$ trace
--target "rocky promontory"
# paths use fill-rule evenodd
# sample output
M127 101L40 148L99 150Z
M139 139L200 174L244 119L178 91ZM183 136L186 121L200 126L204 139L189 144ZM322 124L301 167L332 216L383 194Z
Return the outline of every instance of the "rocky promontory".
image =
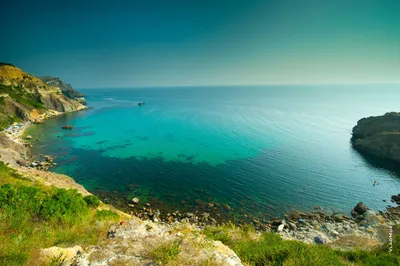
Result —
M87 108L82 103L82 99L78 99L66 96L60 88L51 84L47 84L40 79L32 75L25 72L19 68L10 64L0 63L0 131L15 122L40 122L46 119L63 113L81 110Z
M43 77L39 77L42 81L51 86L60 88L63 94L70 98L84 97L82 96L85 96L74 89L73 88L71 84L66 83L59 78L58 77L50 76L41 76Z
M358 121L356 126L353 129L353 135L351 140L354 148L361 152L381 158L396 162L400 162L400 113L392 112L381 116L364 118Z

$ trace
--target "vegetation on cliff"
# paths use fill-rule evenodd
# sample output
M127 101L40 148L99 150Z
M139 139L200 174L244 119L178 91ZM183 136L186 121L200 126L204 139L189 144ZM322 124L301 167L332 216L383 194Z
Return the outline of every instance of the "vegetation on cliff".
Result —
M77 244L82 245L96 244L106 236L109 225L119 219L118 215L108 210L97 210L96 206L100 203L95 196L83 196L75 190L68 190L31 183L15 171L7 167L4 163L0 162L0 213L0 261L0 265L40 265L40 248L55 246L68 246Z

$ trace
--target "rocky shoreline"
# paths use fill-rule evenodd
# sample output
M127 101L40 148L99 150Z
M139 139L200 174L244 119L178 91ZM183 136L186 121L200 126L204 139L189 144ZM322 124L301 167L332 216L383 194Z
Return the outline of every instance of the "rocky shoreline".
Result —
M327 244L342 248L352 248L353 246L348 243L344 246L338 243L344 239L354 238L361 239L363 243L369 243L361 248L369 248L387 242L387 231L389 227L400 223L400 207L388 207L387 210L375 213L361 202L354 207L351 213L353 217L340 213L323 211L320 207L310 212L296 212L285 214L284 218L278 217L268 220L260 220L249 218L246 224L252 224L258 232L276 232L286 239L297 240L308 243L321 244ZM76 188L84 194L90 194L81 186L68 177L54 173L42 171L54 164L54 158L44 155L42 157L44 164L40 161L32 161L32 157L27 156L30 146L23 137L23 132L30 124L26 123L21 125L14 125L5 132L5 137L19 147L14 152L25 159L25 166L17 158L12 166L25 175L34 178L45 176L39 181L59 187ZM143 220L166 225L181 224L190 224L200 230L210 225L216 225L226 223L235 223L235 221L224 220L224 216L214 216L208 212L201 210L192 212L168 211L154 207L149 203L142 203L139 198L134 198L122 210ZM395 203L400 204L400 193L392 198ZM9 145L8 150L14 149L15 145ZM63 180L70 179L66 182L59 182ZM222 205L221 208L231 208ZM238 227L244 223L237 223Z
M370 247L387 242L388 234L385 233L389 227L400 223L400 207L391 207L384 211L376 212L369 210L367 206L360 201L352 211L352 216L336 212L328 212L318 209L311 212L297 212L285 214L284 218L278 217L271 220L260 220L254 219L246 224L251 224L255 228L257 232L274 232L279 234L284 238L290 240L296 240L311 244L333 244L337 241L354 237L365 240L369 243ZM136 207L140 199L134 198L131 204L131 208L136 208L136 212L130 211L127 212L143 220L166 224L185 223L195 225L198 229L203 229L210 225L217 225L227 223L235 223L231 221L222 221L207 212L186 212L182 213L178 210L173 212L164 213L162 209L153 209L150 203L146 203L142 208ZM245 224L236 223L237 227ZM400 199L399 195L396 199Z

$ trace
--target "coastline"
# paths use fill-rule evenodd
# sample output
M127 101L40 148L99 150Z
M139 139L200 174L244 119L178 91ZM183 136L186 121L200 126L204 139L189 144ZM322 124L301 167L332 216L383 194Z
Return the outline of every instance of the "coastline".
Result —
M399 207L393 207L387 210L376 213L369 210L362 214L350 217L342 213L329 212L325 212L320 209L308 212L301 212L297 211L293 213L285 214L284 218L279 217L269 220L261 220L254 219L249 221L248 224L252 224L258 232L275 232L285 239L290 240L297 240L310 244L315 243L316 237L320 237L327 244L345 249L364 242L363 247L368 249L387 242L386 236L383 232L390 226L400 223L400 212ZM177 223L185 223L190 224L200 229L200 230L210 225L215 225L227 223L232 223L232 221L220 219L213 217L208 213L203 210L197 210L193 212L181 213L177 211L165 213L165 210L155 208L148 203L140 203L140 209L137 203L131 202L122 213L128 213L141 220L170 225ZM28 163L26 166L20 165L16 168L20 173L32 180L38 181L48 186L54 186L62 188L76 189L84 195L91 195L84 187L75 182L73 178L49 171L43 171L30 167ZM25 130L33 123L27 122L26 123L13 125L6 129L6 137L11 141L23 147L25 151L28 155L30 147L24 138ZM358 238L358 243L348 244L338 244L352 238ZM245 225L241 223L235 224L239 226ZM32 156L25 159L31 160Z
M28 121L29 122L24 122L20 123L16 122L11 125L4 130L4 131L9 139L20 144L25 144L22 138L25 131L32 123Z

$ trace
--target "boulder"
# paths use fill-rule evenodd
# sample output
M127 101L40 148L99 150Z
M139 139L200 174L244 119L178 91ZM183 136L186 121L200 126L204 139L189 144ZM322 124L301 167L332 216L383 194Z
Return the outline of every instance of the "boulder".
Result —
M353 218L357 218L355 217L359 216L357 212L353 209L352 211L351 209L351 215Z
M315 236L314 238L314 242L317 244L326 244L326 241L323 237L319 236Z
M359 222L359 226L365 227L368 226L368 221L366 220L362 220L360 221Z
M339 214L335 215L333 216L335 217L333 217L336 223L337 222L343 222L343 220L344 220L342 215L337 215Z
M354 208L354 211L359 215L363 215L368 209L368 208L363 202L359 202Z
M82 247L78 246L71 247L67 248L63 248L54 246L49 248L43 249L41 250L41 254L50 262L49 265L56 265L54 262L55 258L58 261L57 265L72 265L74 264L78 257L83 251Z
M293 222L288 222L289 229L292 230L297 230L297 228L296 224L292 223Z
M394 195L391 197L393 202L394 202L399 205L400 205L400 194L396 195Z
M272 226L279 226L282 222L282 220L278 218L273 219L271 222L270 222Z
M29 140L33 138L31 135L29 135L24 138L28 140Z
M277 232L282 232L284 228L285 225L284 224L280 224L277 228Z
M16 160L16 163L21 166L26 167L28 166L25 161L21 160Z
M138 199L140 198L133 198L132 201L133 204L138 204L140 200Z

